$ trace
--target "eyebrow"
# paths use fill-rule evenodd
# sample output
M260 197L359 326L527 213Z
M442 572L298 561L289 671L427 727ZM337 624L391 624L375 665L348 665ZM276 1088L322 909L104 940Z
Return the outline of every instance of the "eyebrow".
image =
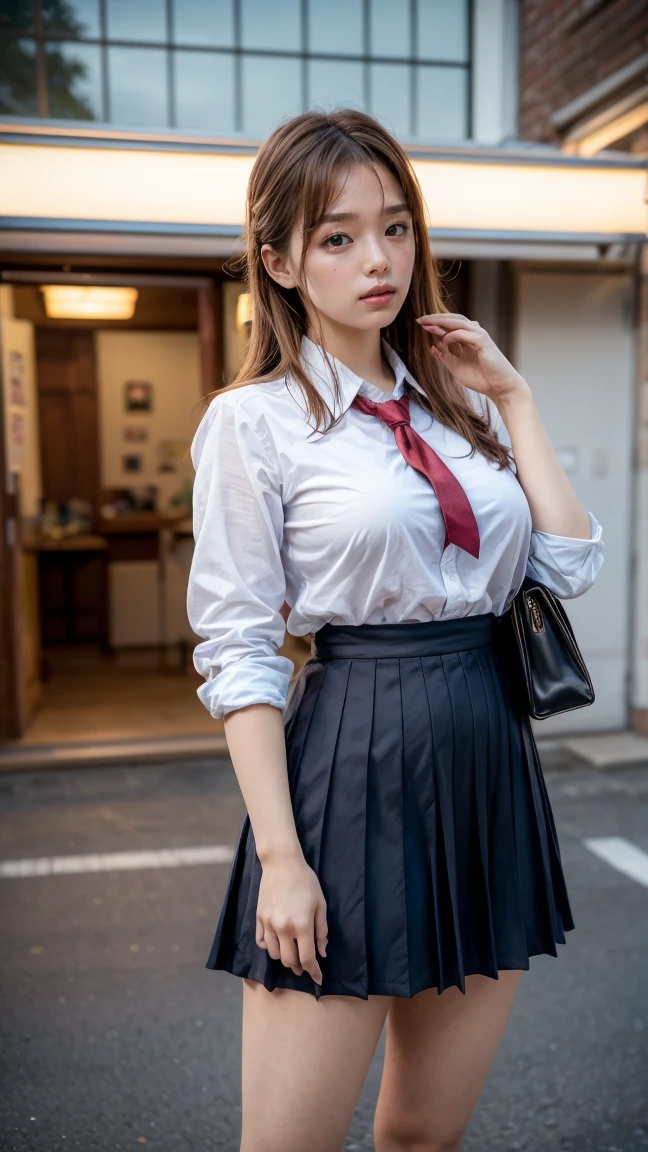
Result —
M320 219L320 224L329 223L347 222L353 220L358 219L358 214L351 212L340 212L336 213L327 213ZM404 202L385 207L382 214L385 215L392 215L399 214L403 212L409 212L409 206Z

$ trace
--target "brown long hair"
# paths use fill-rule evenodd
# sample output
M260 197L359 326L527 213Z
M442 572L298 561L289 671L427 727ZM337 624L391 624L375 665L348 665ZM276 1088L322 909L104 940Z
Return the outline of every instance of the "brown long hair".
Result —
M425 314L449 311L444 303L439 273L430 249L423 196L408 156L396 140L371 116L349 108L327 113L312 111L295 116L277 127L259 149L249 180L244 231L245 251L230 267L242 273L250 295L252 325L246 358L230 389L287 376L297 381L303 392L311 422L314 416L317 429L331 412L305 372L300 359L301 339L306 332L305 288L285 290L268 275L260 254L264 242L280 253L287 252L294 223L300 223L304 235L299 272L302 286L310 237L337 194L339 177L353 164L384 165L399 182L411 215L415 240L415 264L409 292L394 322L381 332L426 393L416 400L442 423L462 435L478 451L504 468L509 464L508 450L498 441L486 418L477 414L463 388L445 366L429 354L429 338L414 318ZM339 383L331 361L337 398Z

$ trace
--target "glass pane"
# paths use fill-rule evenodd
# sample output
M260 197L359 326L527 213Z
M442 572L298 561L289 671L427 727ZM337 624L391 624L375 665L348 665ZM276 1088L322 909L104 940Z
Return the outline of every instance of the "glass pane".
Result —
M109 39L158 42L167 40L165 0L107 0L107 31Z
M301 5L299 0L241 0L242 42L244 47L261 49L297 51L301 49Z
M225 53L204 53L184 51L175 51L175 61L176 123L178 127L211 129L221 132L230 132L235 130L234 90L234 57Z
M467 138L468 131L467 120L467 71L462 68L440 67L417 65L418 124L416 134L418 138L432 141L443 140L462 140Z
M399 57L409 57L411 53L411 45L410 0L370 0L369 33L370 51L371 55Z
M328 0L324 3L320 0L309 0L308 9L308 48L309 52L343 55L362 54L364 50L363 39L363 0Z
M308 68L309 83L308 94L308 106L326 111L341 107L365 108L363 76L363 64L359 62L325 61L310 60Z
M38 114L36 90L36 60L35 41L7 39L0 41L0 115L25 115L34 116Z
M174 43L187 45L233 47L234 40L233 0L173 0Z
M109 102L111 122L124 125L166 126L168 121L167 96L166 52L158 49L111 47L108 52Z
M46 46L49 102L49 114L55 118L88 119L103 120L101 72L101 51L99 46L75 43L50 43Z
M0 4L0 29L12 29L18 31L32 31L34 26L34 5L33 0L3 0Z
M410 113L410 66L403 64L371 64L371 112L377 117L396 135L403 138L411 136Z
M249 57L243 57L243 121L244 131L263 136L269 133L280 119L301 112L301 62L298 58L282 57Z
M62 4L61 0L43 0L42 8L43 22L45 31L73 37L99 38L101 34L100 29L99 0L66 0Z
M445 60L460 62L468 62L468 7L467 0L417 0L418 12L418 23L416 41L416 54L420 59Z

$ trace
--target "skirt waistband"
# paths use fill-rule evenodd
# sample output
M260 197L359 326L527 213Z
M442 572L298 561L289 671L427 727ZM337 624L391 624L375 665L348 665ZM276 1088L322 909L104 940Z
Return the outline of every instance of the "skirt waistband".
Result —
M494 643L498 619L493 612L461 618L415 622L352 625L337 625L326 623L311 636L311 656L318 659L352 659L390 657L410 657L439 655L487 646Z

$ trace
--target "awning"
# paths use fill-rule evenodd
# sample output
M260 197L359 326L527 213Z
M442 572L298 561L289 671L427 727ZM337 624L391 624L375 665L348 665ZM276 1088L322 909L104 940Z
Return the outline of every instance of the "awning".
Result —
M244 213L246 187L258 142L139 132L0 121L0 247L5 251L144 253L227 255L236 250ZM410 154L427 203L433 247L440 255L496 252L500 247L552 248L559 254L589 246L634 244L648 239L647 159L618 153L593 157L568 156L548 146L522 145L500 149L468 146L411 149Z

